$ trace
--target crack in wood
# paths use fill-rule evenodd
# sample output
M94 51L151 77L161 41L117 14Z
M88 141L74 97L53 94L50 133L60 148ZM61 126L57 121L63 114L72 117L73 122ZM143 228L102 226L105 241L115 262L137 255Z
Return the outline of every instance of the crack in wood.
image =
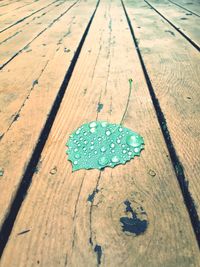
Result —
M0 230L0 259L2 256L5 248L14 225L16 218L30 186L32 182L32 178L41 155L41 153L45 145L59 109L63 98L67 89L68 84L70 80L82 48L94 18L100 2L100 0L98 0L95 8L91 16L81 39L79 43L76 51L69 67L66 73L62 84L59 89L51 110L42 130L37 143L34 149L31 157L24 172L23 176L14 196L11 204L10 205L10 209L7 214Z
M200 248L200 222L195 203L193 199L189 189L189 185L185 175L183 166L178 156L171 137L164 114L162 110L158 99L156 95L148 73L145 64L138 44L136 38L131 21L126 10L123 0L121 0L121 4L122 4L127 21L133 40L134 45L136 49L144 75L146 82L155 110L158 122L162 131L163 137L167 147L178 183L184 200L185 206L186 206L191 223L196 239L198 245ZM147 2L146 0L143 1Z
M22 48L17 52L8 60L4 63L0 65L0 70L1 70L17 56L22 52L27 49L27 47L41 35L47 30L53 26L58 20L59 22L59 19L65 15L71 8L77 4L80 0L78 0L69 7L55 19L46 27L40 32L30 41Z
M35 11L32 13L19 20L12 24L1 30L0 29L0 33L1 33L20 23L27 19L28 18L39 12L44 9L52 5L56 2L60 0L57 0L40 9Z
M37 79L33 81L32 85L28 93L28 94L22 104L18 111L16 112L12 121L8 127L5 131L5 132L1 134L0 141L2 141L2 140L5 135L10 129L14 123L15 122L17 121L20 116L20 112L21 113L23 109L26 104L26 103L30 96L32 91L33 91L35 86L38 85L39 81L39 79L40 79L48 64L50 60L47 60Z
M14 33L14 34L8 37L2 41L0 42L0 46L1 45L11 39L17 35L22 32L21 30Z
M102 251L101 246L100 246L96 243L95 247L94 244L94 239L96 239L96 237L94 237L92 229L92 214L94 205L94 201L96 193L95 193L93 197L92 197L90 202L91 202L89 213L89 221L90 227L89 225L90 233L89 242L93 250L97 255L97 265L98 267L101 263ZM93 191L94 192L99 192L99 189L98 189L102 173L102 171L100 171L97 180L96 185Z
M76 219L77 209L80 198L80 196L83 185L86 173L85 171L83 176L77 197L74 210L73 219L73 232L72 247L72 253L70 254L73 254L73 252L75 241L76 227L75 222L76 224Z
M145 3L152 9L160 16L171 26L179 32L191 45L199 51L200 51L200 47L189 37L182 31L169 20L160 12L149 3L148 1L144 0Z
M190 10L175 2L171 0L168 0L169 2L187 11L195 15L196 16L200 17L200 15L199 15L193 11Z
M106 95L107 91L107 86L110 73L111 61L112 58L110 54L111 54L111 47L112 31L112 19L110 15L110 8L111 8L109 4L109 24L108 26L109 30L109 34L108 43L109 47L108 51L107 58L109 58L108 68L107 72L106 81L104 89L104 95Z

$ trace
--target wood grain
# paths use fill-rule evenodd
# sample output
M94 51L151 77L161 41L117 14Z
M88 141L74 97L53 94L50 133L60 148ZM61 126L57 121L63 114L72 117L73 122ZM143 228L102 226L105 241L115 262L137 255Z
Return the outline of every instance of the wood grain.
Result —
M199 47L200 47L200 26L199 28L200 22L200 17L196 16L188 16L186 11L175 5L174 5L168 1L164 0L161 1L157 0L148 0L147 3L149 3L157 10L167 19L172 23L181 31L188 37Z
M3 93L8 101L6 109L5 99L0 106L5 108L5 114L11 113L17 111L19 115L6 132L1 140L0 151L0 165L4 170L4 174L0 180L0 190L2 193L0 196L0 224L1 226L9 207L12 199L20 182L37 142L59 90L72 59L88 23L93 13L96 6L96 1L92 0L82 1L73 8L48 31L30 46L31 51L28 53L24 52L17 58L4 70L3 83L1 83L4 89L1 94ZM6 129L5 125L1 120L1 128ZM15 75L15 82L8 79ZM1 112L2 118L4 117Z
M16 23L21 19L32 14L33 13L37 10L38 10L46 6L52 2L54 2L51 0L46 0L42 1L34 1L32 5L23 7L23 8L18 10L14 10L11 12L6 12L6 14L1 17L0 18L0 32L6 28ZM7 8L8 8L9 11L9 5Z
M191 13L194 15L200 16L200 2L197 0L192 1L184 0L177 0L179 1L175 0L173 0L168 1L179 6L188 11L188 16L190 12Z
M49 30L55 23L67 13L69 9L73 7L78 1L54 1L55 3L47 7L36 14L32 16L23 22L14 26L1 34L0 37L0 46L1 50L0 55L0 62L2 67L6 65L23 51L28 50L30 51L29 47L31 43L33 43L40 36L45 32Z
M17 10L22 8L28 5L30 5L35 1L31 0L27 0L25 1L10 1L10 3L7 1L2 1L2 5L0 2L0 16L2 16L8 13L8 12L12 12L13 10Z
M27 196L22 206L3 256L0 266L24 266L28 267L38 265L43 266L131 266L156 267L199 266L199 252L190 222L161 132L138 58L120 1L101 1L80 56L75 68L65 95L42 154L40 163ZM144 136L145 148L141 156L124 165L111 169L107 168L101 172L94 170L87 171L83 170L72 173L71 163L66 160L65 147L66 140L71 132L83 123L97 119L119 122L123 114L127 102L129 77L133 79L134 87L124 125L130 128ZM147 231L143 234L134 236L127 232L123 232L119 218L130 215L125 210L125 200L129 200L133 208L140 217L143 208L148 222ZM104 104L101 112L97 113L98 102Z
M71 13L67 14L71 7L77 2L73 1L69 1L65 7L64 11L58 10L62 13L57 14L57 10L55 8L55 22L52 17L52 21L45 29L45 26L38 36L36 35L32 41L18 52L13 61L8 64L0 73L1 90L0 103L1 108L0 111L0 130L1 136L5 134L8 131L15 120L30 94L38 84L40 78L52 58L57 54L60 49L65 53L67 58L70 54L70 59L72 58L73 52L77 46L74 48L72 43L66 43L71 36L71 28L77 23L76 20ZM63 27L63 20L67 23L67 28ZM15 40L12 43L13 49L19 45L15 45ZM21 36L23 43L25 38ZM14 78L13 80L12 74L14 74ZM31 62L31 65L26 63Z
M127 8L144 61L152 83L157 99L158 99L166 120L167 126L180 161L182 163L185 175L188 182L189 188L197 210L200 219L200 198L199 194L200 190L199 180L200 166L200 153L198 148L200 144L200 125L199 121L200 115L200 108L199 104L200 94L199 90L200 78L200 57L198 52L178 33L165 22L151 9L146 5L141 3L125 1ZM146 17L143 20L142 16Z

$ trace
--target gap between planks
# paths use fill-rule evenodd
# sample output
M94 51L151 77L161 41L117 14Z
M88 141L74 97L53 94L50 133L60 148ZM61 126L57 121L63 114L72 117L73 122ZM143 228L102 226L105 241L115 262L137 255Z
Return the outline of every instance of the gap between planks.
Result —
M168 38L166 33L171 32L157 19L157 15L153 16L153 12L150 8L143 12L144 8L143 4L138 4L138 10L136 9L137 5L133 0L134 10L131 5L127 5L129 16L128 20L131 28L132 21L135 26L136 33L140 39L136 39L134 32L132 32L143 67L146 74L147 81L157 114L160 125L168 147L177 177L191 220L198 244L200 245L200 237L199 202L200 204L199 196L198 175L200 167L198 163L198 151L196 151L196 143L200 143L198 137L194 137L186 142L191 144L187 150L183 152L182 141L179 140L181 136L185 136L188 140L188 130L191 124L197 134L199 131L199 125L198 121L195 123L197 117L192 118L187 122L184 118L184 108L182 112L182 122L180 119L180 111L171 105L171 109L164 101L161 93L162 87L169 87L172 91L174 86L174 81L170 79L165 83L161 76L162 85L156 80L162 73L161 65L157 61L155 55L159 55L158 59L160 59L164 51L161 51L164 44L170 43L168 50L164 53L166 58L168 58L171 67L176 63L173 53L180 52L180 55L185 54L186 65L188 61L192 71L194 81L198 80L198 67L199 55L194 51L186 43L182 49L183 51L179 48L178 41L183 47L183 42L182 38L173 37L171 33ZM178 74L176 87L182 90L183 85L180 83L186 79L190 80L190 72L186 72L184 76L179 78L179 73L176 72L177 68L175 67L174 73ZM193 99L199 99L198 95L198 81L190 86L193 93ZM170 101L181 101L180 96L175 94L171 95L168 91L165 97L166 99L169 94ZM153 47L151 41L148 36L154 36L154 38L159 38L159 46ZM140 12L147 17L145 18L150 18L148 22L142 23L139 18L141 16ZM179 122L179 130L173 125L173 121L177 112L176 118ZM194 103L195 112L199 114L198 103ZM188 108L184 101L181 102L182 107ZM174 115L172 119L171 117L172 109ZM155 28L147 25L155 25ZM168 65L164 61L163 65ZM187 123L182 123L184 119ZM164 74L166 77L166 69ZM195 163L195 171L193 166ZM135 19L130 20L130 17Z
M176 19L174 20L169 11L169 14L167 14L165 9L159 8L159 4L156 5L156 3L152 1L150 1L144 0L145 3L157 13L166 21L178 32L196 49L200 52L200 48L199 43L200 42L198 34L198 28L193 34L193 29L194 25L196 28L196 23L192 25L191 26L190 30L186 30L182 27L181 26L181 22L177 22Z
M33 127L37 126L38 130L32 134L31 140L32 144L27 149L24 143L21 147L21 149L15 148L11 151L7 151L7 149L11 140L10 133L14 131L16 134L20 129L19 123L21 123L28 131L29 127L22 119L29 120L29 114L33 111L29 101L28 110L28 112L25 112L25 117L21 117L22 122L17 123L10 129L8 133L2 141L1 149L4 153L1 153L1 166L5 164L5 174L1 186L1 190L5 192L4 197L1 198L1 223L2 225L4 218L7 222L3 224L1 231L1 253L2 253L7 240L9 236L9 232L11 229L14 222L14 218L17 214L24 196L30 184L31 177L34 171L39 156L45 142L58 109L63 95L70 78L70 77L84 41L98 5L98 1L87 1L87 6L85 0L79 7L77 11L73 14L80 14L79 10L84 10L84 15L78 18L79 23L82 25L79 29L75 31L76 35L73 37L71 45L72 45L71 49L76 48L74 56L69 67L70 60L71 56L68 58L68 62L63 64L63 72L69 65L68 71L65 76L59 91L54 88L54 93L52 92L49 99L47 110L40 112L41 118L39 124L35 125L36 122L33 119ZM12 164L11 158L15 159L15 149L25 154L23 160L19 163L17 173L12 173L14 170ZM10 183L10 193L8 188L9 186L4 184L6 177L12 179L13 175L15 176L14 180L15 186ZM38 96L34 94L30 96L30 100L34 103L34 97L36 101L40 99L42 95L45 96L42 92ZM77 46L77 38L82 34L79 44ZM38 106L38 110L41 109L40 105L44 105L39 100ZM60 76L56 84L60 82L64 76ZM51 106L51 103L54 103L50 112L48 115L48 110ZM26 136L27 132L23 130L23 139ZM9 208L14 209L14 213L8 212ZM43 129L39 138L40 130L40 124ZM60 67L60 56L57 56L57 58ZM18 137L20 141L22 139L21 132ZM33 148L34 151L30 161L29 160ZM83 36L82 31L84 26L86 27ZM5 155L5 151L9 153L9 158ZM46 120L46 116L48 116L47 122L43 125L44 121ZM5 187L6 191L2 190L4 185ZM14 205L10 206L10 200ZM16 188L20 189L17 194ZM16 196L12 199L12 195ZM4 232L8 232L5 236ZM23 107L26 110L27 106ZM19 186L21 183L22 187ZM20 176L23 175L23 178ZM61 71L60 75L62 75Z
M183 2L177 3L176 1L168 0L169 2L180 7L181 8L187 11L188 12L189 12L194 15L200 17L200 15L188 8L187 7L187 2L185 3L181 3ZM196 10L200 11L200 3L196 2L198 3L194 3L195 7L197 6L199 8Z
M1 24L2 29L1 27L0 32L1 33L7 30L20 23L24 21L28 18L32 16L42 10L53 4L54 2L59 1L61 0L57 0L55 1L54 1L50 3L49 4L44 6L44 5L40 8L33 12L29 12L26 16L22 17L21 16L24 11L22 10L20 10L18 15L16 19L13 21L12 19L10 22L6 22L5 18L1 19L1 17L0 16L0 21L2 25ZM16 12L14 11L12 12L14 13L13 15L8 13L5 14L9 16L7 17L10 18L14 19L15 18L12 18L16 16ZM9 25L3 28L2 26L5 24L9 24ZM48 4L49 1L50 0L46 0ZM36 6L38 3L39 2L36 2ZM44 4L44 1L40 1L43 2ZM26 10L25 11L26 13Z
M140 65L136 52L134 51L122 8L116 4L108 11L113 15L109 18L105 17L107 22L106 39L103 39L104 49L100 52L101 56L97 60L93 57L99 54L97 49L101 50L101 46L98 41L101 40L101 34L104 23L100 18L103 18L101 11L99 16L96 16L91 28L91 32L86 40L87 44L84 45L82 54L77 63L68 87L67 96L65 95L54 124L46 143L42 155L43 161L38 173L37 181L34 179L28 195L24 202L18 218L12 235L16 242L21 242L14 237L22 223L19 222L27 216L26 212L31 203L38 203L41 211L41 205L51 210L47 211L54 213L54 209L66 193L69 206L66 215L68 217L60 221L64 224L62 229L69 231L70 228L66 228L65 224L69 224L71 217L68 213L73 214L72 218L76 218L75 224L72 229L72 237L69 232L68 239L75 238L73 247L77 253L69 253L71 259L65 251L69 249L65 237L62 241L62 246L58 249L59 243L52 244L54 252L47 255L41 259L43 264L56 266L56 260L60 258L61 261L77 263L77 260L81 264L85 261L94 263L93 258L89 259L87 253L81 258L86 250L89 254L91 243L85 239L83 226L87 220L81 210L85 210L88 215L88 207L85 207L85 202L87 198L86 192L90 193L94 183L96 189L98 185L103 193L99 193L93 204L95 205L93 219L95 238L92 243L94 251L97 246L102 248L103 254L99 260L97 252L97 262L106 266L113 266L112 263L115 262L115 266L121 266L119 261L124 260L125 266L132 266L133 260L138 263L142 262L143 266L177 266L177 260L183 266L198 265L198 249L195 244L185 208L182 204L182 200L171 164L164 156L167 152L157 121L155 117L154 110ZM104 104L106 108L110 107L110 100L113 99L113 107L112 112L108 113L103 108L103 113L99 113L101 119L109 115L112 120L119 121L119 110L123 110L123 104L126 100L126 95L121 93L123 88L130 75L134 75L135 79L135 85L140 84L141 88L135 92L134 99L134 105L127 117L127 123L131 126L135 120L134 127L144 133L149 142L147 142L146 153L126 166L120 166L113 170L106 170L101 180L101 184L98 183L98 178L96 170L87 175L87 186L84 182L85 178L85 172L76 173L70 175L71 165L64 160L63 154L64 138L74 127L73 123L78 125L79 121L83 120L85 114L81 114L79 107L83 106L86 101L92 105L86 106L84 110L90 121L92 115L96 116L96 108L99 101L99 94L101 94L101 88L106 88L103 92L101 100ZM142 201L142 199L136 197L137 193L143 195L143 203L148 208L149 217L152 223L149 230L146 235L139 237L142 239L131 239L123 235L117 226L118 239L117 246L122 243L125 247L129 247L128 251L123 248L121 252L117 250L112 238L104 239L110 237L109 233L114 234L111 226L113 221L106 222L105 218L104 209L108 212L111 207L115 222L123 205L123 201L125 197L130 197L131 190L137 190L133 193L132 201ZM82 90L88 82L79 78L84 69L86 62L91 67L84 70L89 72L88 77L92 77L93 67L98 65L94 74L92 86L88 89L90 94L84 99L80 91L80 83ZM51 186L46 179L49 176L48 171L52 163L58 165L58 172L54 178L59 178L61 184L52 181ZM24 243L19 246L12 247L12 237L3 256L3 264L8 260L9 250L20 248L20 251L25 252L21 247ZM146 172L148 165L154 165L153 168L157 169L157 178L155 181L148 176ZM36 262L35 254L38 258L38 254L32 251L38 247L34 246L26 252L29 253L29 261ZM159 163L148 157L152 152L152 148L160 160ZM101 73L103 69L109 70L110 74L105 86L105 73ZM55 193L59 191L58 198L51 198L51 190ZM161 231L162 225L160 221L164 222L163 227L176 232ZM107 232L104 226L105 236L103 231L98 229L105 224L109 228ZM171 211L170 207L174 201L178 204L178 210L174 205ZM80 241L77 236L84 236L83 242L80 247ZM34 236L34 226L27 239ZM192 240L193 247L193 252L187 250L190 245ZM133 183L131 183L128 176L131 172L133 176ZM46 195L42 202L37 197L38 194L42 196ZM131 49L124 52L124 43ZM122 69L121 62L125 63L127 70ZM42 232L47 227L44 225L39 226ZM143 115L140 111L142 102L144 106ZM70 104L70 95L76 101ZM92 45L94 37L96 41L97 47ZM36 224L41 217L31 215L37 220ZM120 29L120 33L126 38L121 38L121 35L116 36ZM157 242L159 242L159 253L156 252L157 246ZM91 62L87 60L88 54L92 53L90 58ZM134 52L134 59L130 55L129 51ZM48 224L51 230L51 223L47 216ZM142 117L141 121L137 119L139 113ZM109 24L113 20L113 25L110 30ZM108 49L105 45L105 40L108 40ZM116 60L113 62L108 60L112 57ZM60 217L56 215L56 225ZM68 187L74 190L65 192ZM58 238L62 237L66 233L64 231ZM97 222L99 215L102 223ZM186 250L189 257L184 257ZM75 205L75 211L73 211L73 200ZM181 224L181 218L184 219L184 224ZM58 233L53 235L56 240ZM152 235L155 242L151 243ZM83 195L79 194L83 190L85 190ZM145 242L145 248L143 248L142 242ZM147 248L149 249L148 253L144 252ZM120 60L116 59L114 55L119 57ZM56 185L61 186L61 191ZM105 2L100 8L104 8ZM123 51L121 57L119 51ZM162 209L159 207L162 201ZM176 246L184 246L178 249ZM21 261L18 257L15 261ZM25 257L25 262L21 263L27 265ZM64 120L67 115L68 121ZM77 190L78 196L74 195ZM132 256L135 252L137 257ZM100 27L98 32L96 26ZM163 178L165 168L165 179ZM113 195L113 184L115 189ZM34 212L32 208L29 212ZM183 227L188 229L183 231ZM121 254L125 252L125 257ZM61 196L62 188L64 191ZM175 245L176 249L171 248ZM53 228L55 232L58 229ZM137 255L139 250L141 254ZM89 47L94 48L88 50ZM66 183L64 187L62 183ZM158 213L156 217L154 213ZM109 247L105 245L109 243ZM116 253L112 254L116 249ZM121 58L125 56L124 60ZM134 67L132 60L134 60Z

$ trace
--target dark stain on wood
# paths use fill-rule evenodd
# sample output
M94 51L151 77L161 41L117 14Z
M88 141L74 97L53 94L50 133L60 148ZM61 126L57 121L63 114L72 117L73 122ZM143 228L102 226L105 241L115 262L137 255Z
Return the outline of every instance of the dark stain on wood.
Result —
M89 195L87 201L91 202L92 203L97 192L98 194L99 190L97 187L92 193L92 194Z
M17 234L18 235L22 235L26 233L30 232L30 229L26 230L25 230Z
M38 84L38 80L36 80L38 79L34 80L32 85L33 87Z
M151 168L148 172L149 175L153 177L156 176L156 172L153 170Z
M171 34L173 36L175 36L175 33L169 30L165 30L165 32L167 32Z
M121 216L120 221L122 224L122 231L124 232L128 232L133 234L137 236L138 235L143 234L146 230L148 225L148 221L146 220L142 220L136 216L139 215L135 212L133 210L131 206L131 204L129 200L126 200L124 203L124 204L126 207L126 213L127 213L131 214L132 218L128 217L122 217ZM146 215L146 212L145 213Z
M97 111L98 113L102 111L101 110L103 109L103 104L99 102L97 107Z
M101 246L100 246L97 244L94 249L94 251L97 255L97 262L99 266L101 264L102 250Z

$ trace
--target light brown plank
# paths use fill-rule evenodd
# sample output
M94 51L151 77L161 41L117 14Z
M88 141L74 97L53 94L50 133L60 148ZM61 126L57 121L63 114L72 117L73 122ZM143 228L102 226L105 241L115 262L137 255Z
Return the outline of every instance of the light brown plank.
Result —
M70 53L72 58L73 55L69 48L70 44L63 45L63 40L68 34L70 38L72 24L76 24L75 18L71 14L68 19L68 11L78 3L74 1L68 1L64 10L55 10L55 19L51 18L52 22L37 35L30 41L28 45L20 50L12 62L9 63L0 73L1 90L0 103L1 108L0 117L0 132L3 136L9 129L17 117L24 103L31 92L34 88L41 76L50 60L52 59L59 49L63 49L65 53ZM66 16L67 20L67 29L59 26L62 25L59 20ZM15 73L16 79L12 80L12 73ZM15 48L15 42L13 43L13 48ZM23 34L20 38L24 39ZM26 63L31 62L31 65ZM17 43L16 47L18 47Z
M14 2L10 0L6 1L8 0L1 0L0 3L0 7L2 11L2 8L8 6L8 5L12 5L12 4L16 5L20 0L14 1Z
M29 0L25 1L13 1L9 3L5 3L7 2L5 1L4 0L2 5L0 5L0 16L2 16L8 13L13 11L14 10L18 10L24 7L32 4L33 2L34 4L34 0Z
M32 185L21 209L2 259L1 266L34 266L37 262L42 266L118 266L168 267L187 266L199 266L199 253L194 235L191 226L168 154L156 117L155 113L129 30L120 1L106 1L101 2L76 66L49 137L42 154L38 173L34 175ZM127 116L125 120L125 126L129 127L143 135L146 143L145 148L141 156L123 166L119 166L113 169L105 169L101 174L96 170L72 172L71 164L67 160L65 153L65 142L71 132L83 123L95 120L97 107L99 100L104 105L102 111L98 114L98 118L103 120L107 119L111 122L119 122L124 111L128 95L128 80L131 76L134 81L134 87ZM129 215L125 210L124 202L128 199L132 203L132 208L142 207L146 211L149 224L147 231L142 235L135 237L130 234L122 232L120 217ZM92 202L88 201L88 196L97 189L99 190ZM95 253L95 248L102 249L102 255ZM17 235L24 230L31 230L23 235Z
M138 40L140 49L156 95L158 99L166 120L169 131L175 148L180 161L182 163L185 176L189 184L188 186L195 204L200 219L200 186L199 182L200 164L199 160L200 156L199 148L200 142L200 108L199 104L200 94L199 88L200 80L200 56L197 50L193 47L178 33L174 30L165 22L151 9L146 5L140 3L135 1L125 1L130 18Z
M42 129L57 95L66 73L70 65L72 59L96 5L96 1L92 0L85 1L83 0L73 8L63 17L47 32L29 47L32 51L28 53L24 52L4 70L4 74L10 73L1 85L8 93L7 99L11 98L8 103L7 108L11 110L20 110L18 118L11 127L1 140L0 151L0 165L4 170L4 174L0 180L0 191L2 192L0 196L0 226L9 208L10 202L23 175L27 164L37 143ZM15 76L15 81L8 80L10 76ZM45 42L46 46L43 45Z
M168 1L166 0L158 1L160 0L144 0L148 3L152 5L152 7L159 11L164 17L172 23L188 37L198 46L200 47L200 17L194 16L187 16L185 10L184 10L179 7L174 5Z
M30 6L25 6L24 8L17 10L15 10L6 14L1 17L0 18L0 32L6 28L10 26L15 24L18 21L24 18L25 17L30 15L40 9L46 6L52 2L54 1L52 0L45 0L41 1L33 2L34 3Z
M24 50L43 33L51 28L60 18L66 14L71 7L79 1L71 0L73 1L64 1L56 2L51 5L34 15L29 18L23 22L14 26L1 34L0 39L0 65L3 66L12 60L16 55L20 54L20 52Z

